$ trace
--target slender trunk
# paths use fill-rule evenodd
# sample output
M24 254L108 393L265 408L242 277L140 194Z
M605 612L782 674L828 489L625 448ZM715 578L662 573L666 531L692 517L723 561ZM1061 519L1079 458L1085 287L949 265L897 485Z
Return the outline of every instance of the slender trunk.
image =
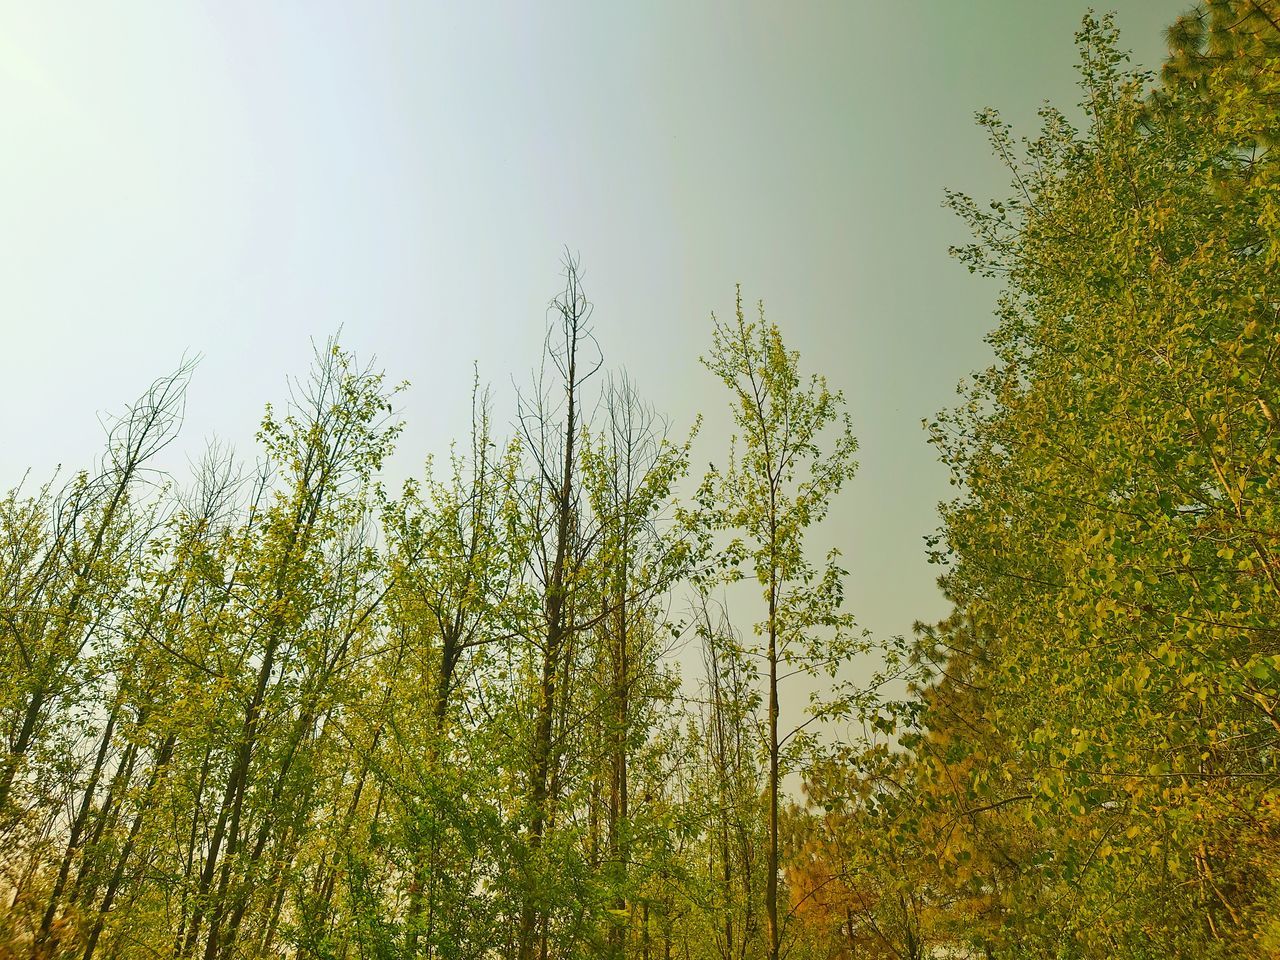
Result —
M355 824L360 802L384 728L381 723L375 730L367 752L363 756L359 775L336 838L331 862L327 864L323 859L313 890L313 895L325 909L329 909L339 870L338 857L341 845L345 844L353 825ZM386 698L390 698L390 686Z
M610 852L617 862L619 888L613 908L623 913L627 912L627 885L629 870L629 799L628 776L629 692L628 686L629 658L627 626L626 582L624 573L617 599L617 660L614 697L616 705L614 775L614 800L610 826ZM611 939L614 955L622 958L625 948L626 927L616 924ZM625 548L623 562L625 570Z
M721 861L725 904L724 915L725 959L733 957L733 943L734 935L732 911L730 907L732 900L732 872L729 845L729 826L726 816L723 821L723 829L721 847Z
M425 925L429 951L433 950L432 935L435 900L435 875L438 857L438 827L432 814L430 828L430 841L425 855L420 843L413 852L413 869L407 913L408 927L407 943L410 955L416 957L419 938L419 927ZM440 749L445 732L450 695L453 687L453 679L461 653L462 618L455 617L451 627L441 639L441 665L435 688L431 712L433 723L428 750L428 763L433 776L440 759Z
M285 884L280 884L276 892L269 919L258 945L257 956L262 957L271 957L271 948L277 932L286 891Z
M535 735L533 772L530 796L531 813L529 845L533 856L537 856L541 848L546 822L551 753L552 727L556 688L556 672L561 636L559 620L560 613L558 597L553 605L554 612L550 618L552 625L548 632L546 649L543 657ZM539 892L527 889L520 919L519 936L519 960L532 960L540 914L538 906Z
M577 433L579 429L577 349L588 307L580 292L575 264L568 263L565 298L557 302L565 335L564 352L556 361L562 371L565 391L565 412L559 482L552 504L554 527L554 554L550 569L543 568L545 640L538 693L537 714L531 766L529 846L531 859L537 859L541 850L555 794L549 783L555 754L552 735L557 711L557 678L566 645L571 638L568 586L569 582L570 544L576 522L574 496ZM547 920L542 891L531 889L526 879L518 927L518 960L533 960L541 931L541 954L546 955ZM547 480L546 463L541 476Z
M96 896L98 879L93 874L94 866L87 853L92 850L97 850L104 834L109 828L114 829L119 812L117 798L128 790L139 753L137 745L131 742L125 750L121 766L112 777L102 804L95 816L93 829L83 843L86 853L81 862L67 898L69 904L74 905Z
M143 795L144 799L136 812L126 841L117 857L115 867L108 883L88 938L82 960L92 960L98 941L123 880L126 867L131 857L148 808L145 799L152 796L172 757L177 736L171 733L166 739L157 755L151 776Z
M569 346L569 365L566 380L568 394L561 487L556 502L557 521L555 558L546 591L546 639L540 679L537 723L534 745L533 772L530 799L532 811L530 827L530 847L536 857L541 848L548 810L548 786L552 755L552 729L556 706L556 681L562 645L565 639L565 603L566 571L572 516L573 469L576 431L576 327ZM520 921L519 960L532 960L537 929L541 913L538 902L542 898L536 891L526 890Z
M769 743L769 841L767 861L766 904L770 960L778 960L780 935L777 910L779 845L778 840L779 787L778 688L778 659L776 622L778 590L776 580L771 580L769 597L768 628L769 693L768 701Z
M196 852L205 790L211 770L213 755L212 746L206 746L197 785L192 797L193 801L190 832L187 837L187 843L184 857L183 892L180 902L180 918L174 942L174 957L181 956L186 952L186 934L189 924L195 923L199 910L199 897L190 916L187 912L187 907L192 898L190 891L190 884L196 865Z
M56 915L87 824L97 786L107 759L122 703L117 699L103 731L91 774L84 788L82 798L68 836L64 853L54 885L51 891L36 939L38 945L46 945Z
M241 877L231 901L225 930L220 937L222 941L219 951L225 957L229 957L254 891L252 885L252 873L263 858L266 845L279 821L277 814L282 805L290 771L302 745L314 738L309 734L316 720L315 703L307 705L295 722L293 731L290 736L288 749L280 765L265 813L260 824L245 867L245 876ZM305 816L310 791L308 787L304 796L299 798L294 813L294 822L288 826L277 848L286 851L290 842L301 827L301 818ZM273 882L284 882L278 865ZM327 720L327 714L321 717L321 730Z
M33 693L24 713L23 722L14 745L0 773L0 810L4 809L20 764L31 744L39 716L42 710L47 693L46 686L42 683Z
M238 850L240 825L251 759L256 743L256 734L261 711L274 665L278 639L274 636L267 644L257 678L253 696L246 709L243 731L237 748L235 765L227 784L221 810L201 876L198 891L199 898L183 952L186 956L194 949L203 918L203 901L208 897L218 865L224 838L227 843L227 857L223 859L216 895L212 899L213 909L210 915L210 930L206 941L205 960L214 960L218 944L218 929L224 913L223 901L230 878L230 861Z

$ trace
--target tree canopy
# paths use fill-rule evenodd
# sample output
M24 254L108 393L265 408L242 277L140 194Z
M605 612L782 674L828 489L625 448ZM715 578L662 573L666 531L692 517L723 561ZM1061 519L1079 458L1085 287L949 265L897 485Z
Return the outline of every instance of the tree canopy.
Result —
M1111 18L1088 15L1080 30L1080 110L1042 109L1040 132L1020 139L994 110L977 117L1010 177L1010 196L982 204L957 191L945 199L974 235L953 253L971 272L999 282L992 364L961 385L958 403L925 426L955 489L927 546L952 612L906 639L869 637L846 608L841 552L876 546L827 542L823 520L854 474L857 445L843 395L807 367L762 304L711 322L703 365L722 388L732 439L676 432L598 343L579 262L568 258L535 373L504 415L476 376L470 425L447 459L393 489L382 471L401 434L394 384L331 340L262 421L253 463L213 444L185 478L156 472L157 455L176 439L192 364L158 380L114 421L92 466L0 498L0 958L639 958L661 960L1271 957L1280 953L1280 279L1280 9L1273 0L1210 0L1169 27L1169 57L1159 74L1130 67ZM711 442L719 465L693 475L694 444Z

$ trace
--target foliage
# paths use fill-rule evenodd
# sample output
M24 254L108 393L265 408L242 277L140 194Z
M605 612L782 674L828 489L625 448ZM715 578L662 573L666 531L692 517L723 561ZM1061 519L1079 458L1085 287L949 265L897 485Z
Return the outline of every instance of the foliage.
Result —
M377 476L400 431L385 378L329 342L281 408L268 407L258 436L262 458L248 471L221 448L210 448L187 488L149 471L153 456L176 435L189 365L159 381L111 427L99 470L0 501L0 835L0 957L115 957L545 957L756 956L761 946L764 824L754 673L736 642L671 615L681 589L702 579L710 533L677 504L693 437L676 443L624 374L601 382L578 264L568 260L540 374L519 401L512 440L498 439L487 392L476 384L469 443L392 496ZM676 665L687 636L705 645L713 706L687 696ZM839 571L829 570L817 592L837 603ZM788 622L787 644L823 618Z
M888 952L907 956L909 937L984 956L1067 957L1271 956L1276 945L1276 711L1280 698L1274 627L1278 614L1276 369L1278 313L1275 129L1280 28L1274 3L1213 2L1175 23L1163 83L1126 67L1110 19L1086 18L1080 38L1084 128L1046 107L1040 136L1020 145L993 111L978 117L1013 177L1013 196L984 207L957 193L948 202L972 227L976 242L955 252L972 271L1003 280L992 366L975 377L959 407L938 417L930 434L961 493L943 508L944 529L933 545L955 616L918 637L918 656L936 676L897 735L902 752L863 751L842 766L814 771L812 790L833 808L813 840L817 877L840 876L851 941L878 929Z

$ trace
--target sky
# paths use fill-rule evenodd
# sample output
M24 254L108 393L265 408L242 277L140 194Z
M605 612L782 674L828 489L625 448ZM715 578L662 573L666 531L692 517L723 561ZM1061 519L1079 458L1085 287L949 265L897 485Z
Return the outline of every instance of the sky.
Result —
M1009 193L972 115L991 105L1027 135L1044 100L1068 109L1077 102L1074 35L1086 7L1071 0L567 3L261 2L97 4L0 0L0 332L0 489L90 464L103 443L99 415L119 410L186 355L202 357L189 393L184 435L164 464L179 475L215 434L250 460L264 403L285 398L287 376L306 372L312 345L340 329L343 345L413 385L399 400L406 427L387 479L409 476L467 430L473 363L495 388L497 420L510 422L512 390L536 365L565 249L578 254L607 365L625 368L680 434L700 411L709 415L696 455L723 462L727 431L723 390L697 362L710 344L710 314L732 315L735 283L779 325L804 366L845 392L860 444L860 471L813 542L844 551L850 609L873 634L900 634L947 613L923 546L951 489L920 422L956 400L955 383L985 364L996 290L947 256L966 232L941 203L947 187L984 199ZM1114 2L1123 43L1148 68L1160 65L1162 30L1189 0Z

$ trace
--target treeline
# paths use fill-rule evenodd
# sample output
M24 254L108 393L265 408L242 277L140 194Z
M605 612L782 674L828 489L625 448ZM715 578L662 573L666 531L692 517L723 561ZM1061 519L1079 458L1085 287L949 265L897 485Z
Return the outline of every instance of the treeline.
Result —
M853 748L814 770L809 795L827 811L809 822L807 852L792 869L792 897L813 923L826 923L843 957L1138 958L1275 957L1280 953L1280 399L1280 7L1270 0L1216 0L1177 21L1168 32L1171 54L1160 79L1127 68L1110 20L1087 19L1080 35L1084 128L1046 107L1040 136L1020 143L992 112L980 117L1013 177L1012 198L983 206L957 194L949 201L974 230L975 243L956 252L971 270L1003 281L992 367L972 379L960 406L932 424L932 439L959 488L934 547L954 613L942 624L919 629L915 659L931 676L915 700L881 716L885 744Z
M605 374L576 262L568 261L539 370L499 432L486 392L475 390L471 431L442 468L388 492L377 476L396 439L395 388L330 342L280 410L268 408L258 436L262 458L248 468L214 447L184 484L151 469L179 427L189 366L158 382L112 426L100 464L63 484L10 492L0 514L0 956L44 958L421 957L779 957L799 936L782 872L788 811L778 784L813 751L811 722L860 710L868 696L837 684L803 716L780 709L779 687L793 674L829 675L867 644L844 612L837 554L812 564L804 535L853 471L854 441L839 397L819 378L802 378L776 327L743 311L716 325L705 365L725 385L739 437L720 470L689 477L689 438L675 440L625 376ZM758 586L745 640L725 608L728 583L746 576ZM701 665L681 682L678 663Z
M873 646L844 610L840 556L810 536L853 473L856 444L839 394L808 376L763 312L714 322L704 366L722 384L736 437L704 476L690 471L691 436L678 435L599 354L577 264L569 260L538 372L505 416L476 388L470 430L445 463L393 491L378 478L398 436L394 387L330 343L278 412L268 407L252 466L214 447L182 483L152 469L180 425L187 366L157 383L114 424L97 467L0 500L0 957L615 958L1263 958L1280 954L1280 430L1276 365L1280 340L1280 10L1274 0L1215 0L1174 23L1161 78L1128 68L1110 19L1087 18L1080 35L1084 127L1048 107L1038 137L1020 142L994 112L980 118L1012 176L1012 197L986 205L950 196L976 238L956 253L973 271L1002 282L992 364L930 428L958 490L930 547L954 612L907 643ZM884 666L862 687L848 685L851 660L874 649ZM785 701L797 673L820 692L803 711ZM903 702L880 700L885 680L909 675ZM832 743L818 733L838 729L866 728L858 743ZM803 800L781 788L799 774Z

